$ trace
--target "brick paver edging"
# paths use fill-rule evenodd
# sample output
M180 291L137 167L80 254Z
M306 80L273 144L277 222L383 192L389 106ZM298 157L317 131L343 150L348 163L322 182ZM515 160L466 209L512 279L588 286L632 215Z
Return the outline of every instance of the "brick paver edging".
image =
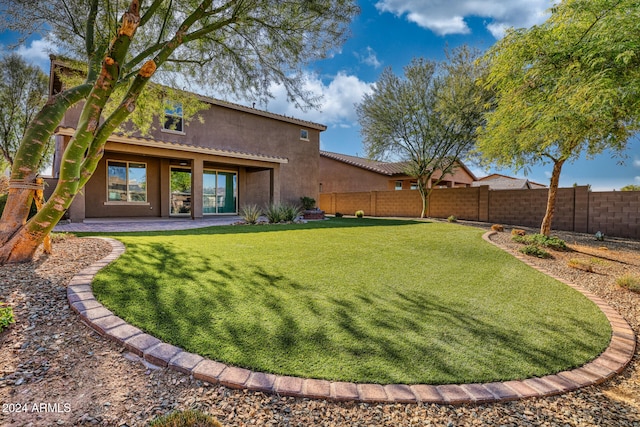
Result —
M420 385L393 384L389 385L351 383L283 376L251 371L210 360L163 342L120 319L98 302L93 295L91 285L93 278L98 271L119 257L125 250L123 243L113 239L106 239L112 245L113 251L109 255L83 270L73 277L67 288L67 296L72 309L78 313L83 321L102 335L108 337L152 364L173 369L192 376L196 379L237 389L245 389L287 396L323 399L339 401L454 404L495 402L560 394L606 381L622 371L631 360L635 351L635 335L628 323L603 300L597 296L559 278L555 278L581 292L602 310L611 324L613 332L609 347L596 359L579 368L538 378L478 384ZM493 244L489 238L490 232L482 237ZM527 263L526 258L518 257Z

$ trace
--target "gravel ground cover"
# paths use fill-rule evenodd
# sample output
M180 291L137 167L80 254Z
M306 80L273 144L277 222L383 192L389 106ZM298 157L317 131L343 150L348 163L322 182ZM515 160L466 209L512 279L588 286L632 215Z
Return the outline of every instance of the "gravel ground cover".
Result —
M17 323L0 335L0 425L14 426L85 425L124 426L143 426L156 417L176 409L194 408L213 414L226 426L475 426L490 425L513 426L640 426L640 359L637 354L627 369L619 376L606 383L559 396L485 405L363 404L331 402L283 397L210 386L177 372L148 365L84 325L67 304L65 286L75 273L108 253L110 246L102 240L70 238L54 243L54 255L40 257L30 264L0 266L0 300L13 306ZM605 299L624 316L636 333L640 333L640 295L618 288L614 279L627 272L640 275L640 242L608 239L597 243L592 236L557 233L578 252L553 253L554 259L536 261L555 274L581 285ZM595 272L591 273L567 267L567 259L583 257L593 265ZM520 246L512 243L508 231L492 238L507 250L514 251Z

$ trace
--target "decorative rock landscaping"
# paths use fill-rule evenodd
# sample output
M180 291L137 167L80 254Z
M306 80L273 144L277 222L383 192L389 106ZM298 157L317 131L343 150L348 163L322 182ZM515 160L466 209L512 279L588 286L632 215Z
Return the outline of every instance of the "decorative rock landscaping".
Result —
M131 351L141 346L138 339L129 339L130 347L123 346L87 327L78 314L71 310L66 295L66 286L75 274L113 250L103 239L69 239L55 243L53 256L42 256L31 263L0 267L0 295L14 310L16 323L0 335L0 403L62 403L63 412L26 412L16 413L0 412L0 426L53 425L147 426L152 419L176 410L196 409L214 415L225 427L256 426L347 426L351 427L380 426L472 426L492 425L509 426L640 426L640 359L638 351L626 369L606 382L558 395L523 399L511 388L501 383L483 385L493 393L504 396L502 402L449 405L427 403L437 398L430 386L412 386L411 391L420 393L422 403L401 403L400 393L410 398L405 387L393 391L397 403L361 403L281 396L248 390L274 385L275 377L267 375L250 377L244 390L236 390L203 381L173 369L156 367ZM601 242L593 243L593 236L577 236L569 233L559 236L569 243L593 244L593 250L612 258L623 249L628 256L623 263L609 262L596 265L597 275L569 268L560 260L530 260L573 283L578 283L604 300L624 317L638 335L640 331L640 295L617 287L614 278L625 272L640 273L640 242L604 241L609 251L600 251ZM325 384L308 383L307 392L318 389L317 394L325 394ZM503 247L510 238L505 232L491 238ZM335 387L354 396L357 391L348 385L334 383ZM197 367L208 373L213 362L203 363ZM519 392L525 394L535 391L524 387ZM599 375L586 377L595 382ZM138 334L141 341L146 334Z
M89 290L93 276L102 268L112 262L124 252L124 246L116 240L108 239L113 248L111 254L82 271L73 278L67 289L69 303L85 322L99 333L117 342L154 365L171 368L183 373L190 374L196 379L237 389L246 389L285 396L313 398L341 401L354 401L372 403L384 402L419 403L423 402L445 404L484 403L561 394L606 381L622 371L631 360L635 351L635 336L629 324L602 299L559 277L554 277L581 292L595 303L607 317L613 329L612 339L607 350L597 358L580 368L538 378L499 383L450 385L389 385L344 383L267 374L222 364L184 351L177 347L160 341L123 321L101 305ZM489 236L496 232L489 232L483 237L490 243ZM529 261L523 256L519 256L525 262Z

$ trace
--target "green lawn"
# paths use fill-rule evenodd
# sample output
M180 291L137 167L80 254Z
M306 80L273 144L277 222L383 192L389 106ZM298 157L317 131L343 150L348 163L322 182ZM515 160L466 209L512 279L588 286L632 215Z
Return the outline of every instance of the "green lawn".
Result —
M570 288L534 270L481 239L482 230L456 224L345 218L302 225L235 226L157 233L125 233L116 236L127 245L126 254L95 277L94 290L98 299L122 318L161 339L211 359L264 372L344 381L386 383L431 383L485 382L538 376L572 368L596 357L608 345L611 329L604 315L586 298Z

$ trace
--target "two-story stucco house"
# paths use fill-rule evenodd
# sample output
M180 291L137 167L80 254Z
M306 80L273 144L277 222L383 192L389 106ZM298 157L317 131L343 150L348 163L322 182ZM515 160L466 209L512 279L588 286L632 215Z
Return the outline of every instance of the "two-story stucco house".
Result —
M81 193L77 196L69 210L71 222L80 222L87 218L144 217L183 217L200 218L207 215L236 214L244 204L266 205L271 202L297 203L302 196L318 198L319 163L319 134L327 128L323 125L201 96L200 100L210 104L210 108L202 113L203 123L196 120L186 123L182 114L182 105L174 103L158 113L156 128L149 136L113 134L106 143L104 155L94 174ZM61 154L74 132L80 112L80 108L74 108L67 113L57 131L56 152L53 169L54 179L58 173ZM63 64L52 58L51 85L52 94L62 89L55 73Z

